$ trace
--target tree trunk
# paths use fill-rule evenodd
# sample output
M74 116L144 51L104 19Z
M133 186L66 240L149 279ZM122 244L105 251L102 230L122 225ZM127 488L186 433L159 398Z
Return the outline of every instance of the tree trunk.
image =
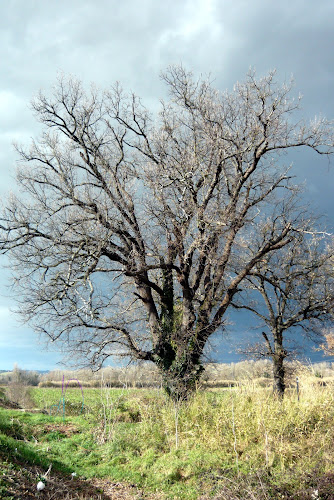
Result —
M284 398L285 386L285 373L284 360L287 354L286 350L283 348L282 335L278 333L275 337L274 346L274 352L272 357L273 361L273 372L274 380L273 387L274 393L278 395L280 398Z
M205 344L204 340L200 341L192 330L192 325L194 318L191 311L188 310L184 302L182 304L177 304L174 299L173 277L171 269L162 269L162 287L163 293L161 301L160 330L157 343L154 348L151 360L157 365L161 372L163 381L163 387L170 398L176 402L187 400L196 388L196 384L199 380L204 368L200 360ZM161 263L165 262L161 259Z
M173 342L165 341L160 347L158 354L155 357L154 361L161 371L163 380L163 387L170 398L176 402L184 401L188 399L191 394L195 391L196 385L200 378L204 368L200 360L201 353L188 345L183 347L175 345Z
M285 377L284 360L284 356L276 355L274 355L273 360L273 372L274 380L273 387L274 393L278 395L279 397L283 398L285 389Z
M196 384L199 380L204 368L200 363L191 366L188 361L184 362L181 360L175 360L169 370L163 371L163 382L164 388L170 398L177 402L182 401L186 401L196 388Z

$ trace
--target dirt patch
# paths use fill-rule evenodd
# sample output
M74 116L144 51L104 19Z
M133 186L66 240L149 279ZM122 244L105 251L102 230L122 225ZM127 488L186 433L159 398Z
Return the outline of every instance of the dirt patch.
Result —
M0 480L0 498L6 500L26 500L30 499L49 500L122 500L136 499L159 500L161 496L146 494L134 485L130 484L114 482L107 479L84 479L73 477L69 477L52 470L45 482L45 488L38 492L37 485L43 475L47 472L38 466L27 466L11 460L10 462L0 455L0 467L1 471Z
M44 433L54 432L58 432L68 437L72 436L74 434L80 433L80 431L75 425L71 424L54 424L50 423L52 424L44 424L42 429L46 432Z

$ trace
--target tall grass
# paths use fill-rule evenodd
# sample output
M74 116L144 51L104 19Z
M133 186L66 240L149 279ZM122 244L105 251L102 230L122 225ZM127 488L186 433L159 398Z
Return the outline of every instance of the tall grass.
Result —
M334 470L334 392L326 388L318 391L304 389L301 399L298 403L295 394L288 395L283 402L264 390L256 389L251 385L240 391L233 390L220 393L197 393L191 402L177 409L177 419L174 404L160 398L140 406L141 423L136 427L135 444L133 434L115 436L112 447L113 453L127 450L125 462L127 468L131 463L136 464L136 469L143 477L154 478L163 485L179 492L181 484L198 488L199 478L213 491L217 487L217 483L226 484L227 478L238 479L241 484L256 471L264 472L278 484L289 482L288 489L293 492L303 488L306 471L310 474L316 469L320 475ZM136 460L136 451L142 459Z
M185 404L175 406L160 390L95 389L84 389L86 413L66 416L65 427L59 427L58 418L43 416L51 421L47 431L43 430L43 420L34 435L38 442L36 446L44 456L61 463L67 468L87 477L110 477L117 481L126 480L155 491L164 492L166 498L194 499L199 498L244 499L311 498L312 491L319 489L319 498L329 499L334 497L334 493L323 493L321 478L328 478L334 467L334 385L321 383L326 379L311 373L308 368L298 372L301 390L299 402L291 377L291 386L283 401L274 396L270 387L262 387L249 378L240 379L235 387L200 390ZM31 395L41 408L53 404L61 392L55 388L32 388ZM80 402L81 390L69 389L67 394L68 402ZM66 424L75 426L76 431L66 431ZM8 428L5 434L13 436Z

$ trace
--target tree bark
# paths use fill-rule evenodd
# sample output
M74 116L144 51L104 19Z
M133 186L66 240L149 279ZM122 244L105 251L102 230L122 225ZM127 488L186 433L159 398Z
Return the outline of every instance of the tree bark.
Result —
M275 355L273 359L273 372L274 380L273 387L274 393L278 395L279 397L283 398L285 390L285 380L284 382L285 375L284 362L283 364L284 358L280 356Z
M153 358L155 363L159 368L161 372L163 381L163 387L169 397L176 402L185 401L195 390L204 368L200 360L202 352L200 348L199 350L192 339L187 345L181 346L171 339L167 339L161 342L157 353Z
M274 352L272 357L273 363L273 378L274 376L273 388L274 394L278 395L280 398L284 398L285 386L285 373L284 360L287 354L286 350L283 347L282 343L282 339L276 337L274 345ZM278 337L282 337L279 334Z

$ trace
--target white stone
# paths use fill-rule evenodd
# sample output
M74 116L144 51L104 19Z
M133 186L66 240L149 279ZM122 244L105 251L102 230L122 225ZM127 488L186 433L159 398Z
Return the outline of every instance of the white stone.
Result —
M37 490L40 491L44 489L45 487L45 483L41 481L40 480L37 484Z

